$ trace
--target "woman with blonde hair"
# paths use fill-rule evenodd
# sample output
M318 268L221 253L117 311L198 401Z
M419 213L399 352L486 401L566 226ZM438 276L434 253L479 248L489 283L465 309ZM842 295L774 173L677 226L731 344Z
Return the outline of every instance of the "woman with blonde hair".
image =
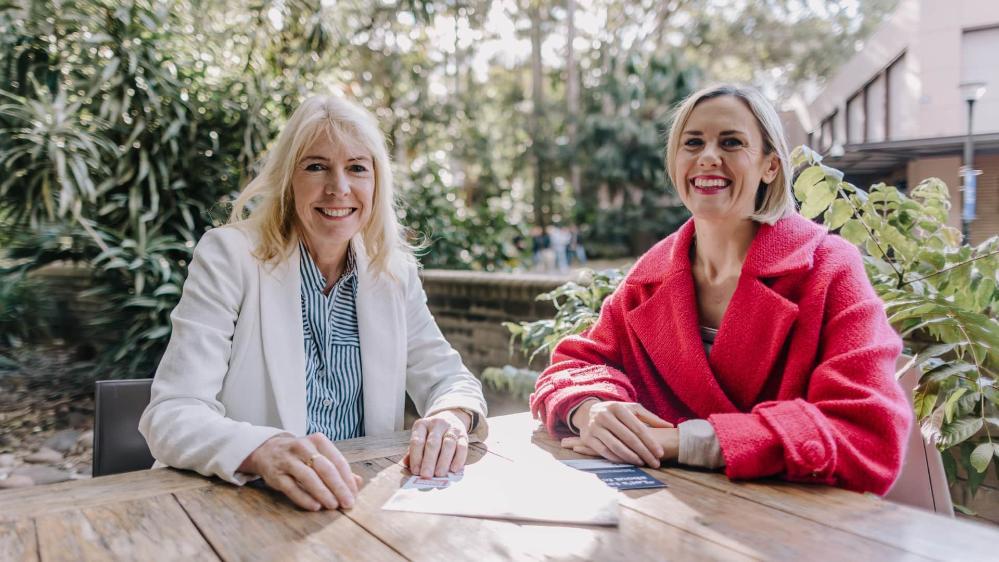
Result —
M306 510L351 508L361 482L333 442L342 439L383 434L403 429L405 393L409 394L423 417L414 424L407 461L412 471L428 477L462 469L466 459L469 432L484 436L486 408L480 386L442 335L428 309L415 260L396 217L391 168L385 142L374 117L358 105L333 95L308 98L293 114L267 155L259 175L246 186L235 204L229 225L208 231L198 243L180 301L171 316L173 332L154 379L150 402L139 425L158 463L218 477L238 485L259 477Z
M866 276L858 249L795 212L788 150L776 110L754 89L724 84L696 92L679 105L667 140L667 171L692 219L641 257L617 290L604 302L597 323L579 336L566 338L554 349L550 366L539 378L530 406L567 448L617 461L658 467L662 461L724 470L733 479L779 476L794 481L828 484L885 494L899 472L913 413L892 374L902 346Z

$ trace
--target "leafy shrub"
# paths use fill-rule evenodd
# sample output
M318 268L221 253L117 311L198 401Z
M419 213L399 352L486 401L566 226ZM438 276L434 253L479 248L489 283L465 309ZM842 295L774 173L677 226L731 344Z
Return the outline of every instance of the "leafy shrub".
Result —
M122 2L99 0L86 3L10 3L0 7L0 52L5 63L0 68L0 168L8 171L0 185L0 214L26 230L19 245L4 249L9 258L18 259L21 272L61 260L83 261L94 267L94 292L105 306L94 328L122 334L104 354L99 370L106 376L147 376L157 363L169 333L168 311L175 305L192 248L202 233L216 222L221 201L238 186L245 169L272 131L260 122L268 112L247 110L260 102L248 93L243 77L213 76L199 45L186 40L192 11L146 0Z
M511 222L508 209L502 208L497 200L486 200L472 208L467 207L458 190L450 187L443 177L446 173L442 165L429 157L422 157L413 162L412 177L402 178L401 190L405 208L399 212L401 221L418 236L423 236L416 241L424 246L420 256L423 266L448 269L467 269L491 271L508 269L516 265L520 257L513 239L521 230Z
M995 319L999 306L999 237L993 237L976 246L962 243L960 231L946 224L950 206L948 186L934 177L915 186L908 195L881 182L864 191L842 180L842 173L821 164L821 158L805 146L794 152L794 165L807 165L795 182L795 195L801 202L801 213L808 218L821 218L823 224L862 249L868 277L885 304L889 320L903 338L908 352L914 356L923 373L914 395L915 412L924 438L942 451L949 480L956 479L958 462L967 470L969 491L974 495L991 463L999 470L999 444L991 433L999 427L999 388L995 385L999 368L999 322Z
M518 345L524 354L528 356L530 362L541 353L549 354L557 343L568 336L580 333L594 324L598 318L601 306L605 298L611 294L625 277L623 271L614 269L595 271L587 269L581 273L580 282L571 281L551 291L537 296L538 301L551 301L556 309L555 318L521 323L504 322L503 324L511 333L511 349Z
M530 395L534 390L539 373L528 369L519 369L510 365L502 367L490 367L483 370L480 377L484 387L494 390L512 398L526 402Z
M0 284L0 354L4 348L15 347L26 341L38 341L48 335L48 320L54 315L49 301L44 296L42 283L22 275L5 276Z
M338 19L350 20L353 8L332 15L325 3L314 1L258 4L100 0L73 3L17 0L0 3L0 228L0 259L16 260L19 274L62 259L86 263L94 270L94 295L106 306L93 329L114 332L114 345L102 351L100 371L104 377L147 377L158 362L170 334L169 313L177 301L193 247L205 231L225 219L227 202L244 183L253 165L286 116L306 93L345 79L352 89L356 84L343 69L357 69L355 54L332 53L346 45L330 24ZM415 206L408 225L431 236L428 265L490 269L506 265L513 259L509 218L503 209L488 203L463 211L447 183L435 180L425 184L400 178ZM16 226L24 244L8 245L5 231ZM274 9L282 14L278 25L270 18Z

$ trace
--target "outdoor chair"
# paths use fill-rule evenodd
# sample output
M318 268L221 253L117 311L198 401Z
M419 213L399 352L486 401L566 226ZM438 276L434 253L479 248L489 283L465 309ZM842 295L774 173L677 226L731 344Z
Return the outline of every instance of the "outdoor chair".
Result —
M943 465L941 455L934 445L926 443L922 436L918 422L915 422L909 436L906 454L900 475L886 495L884 499L934 512L951 517L955 516L953 506ZM913 392L922 373L909 357L903 355L896 366L899 370L906 369L899 381L911 406L913 397Z
M92 475L96 477L151 468L154 462L144 437L138 432L138 422L150 399L150 390L152 379L138 379L134 380L108 380L96 382L96 396Z

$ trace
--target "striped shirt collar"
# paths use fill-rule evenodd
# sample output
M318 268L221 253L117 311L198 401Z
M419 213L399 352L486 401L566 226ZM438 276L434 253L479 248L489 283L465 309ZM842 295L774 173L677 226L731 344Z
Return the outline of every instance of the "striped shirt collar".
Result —
M322 293L326 286L326 280L323 276L317 265L311 257L308 250L303 241L300 241L299 246L301 257L301 271L304 285L307 289ZM346 263L343 271L340 277L333 285L330 293L339 286L344 283L353 280L357 271L355 254L352 245L348 244Z

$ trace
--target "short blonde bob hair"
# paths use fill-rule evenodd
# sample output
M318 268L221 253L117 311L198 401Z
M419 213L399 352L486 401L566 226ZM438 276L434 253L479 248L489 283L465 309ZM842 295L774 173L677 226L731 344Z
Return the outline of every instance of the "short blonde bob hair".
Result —
M703 101L724 96L732 96L741 100L754 115L762 133L765 153L770 154L776 153L779 163L779 169L773 181L767 184L761 182L757 196L755 212L750 218L761 223L773 224L782 218L797 211L791 184L792 171L790 163L790 154L779 116L775 109L757 89L731 84L721 84L702 89L688 96L675 110L672 125L669 132L666 152L667 172L674 186L678 185L673 169L676 155L680 147L681 134L694 108Z
M262 161L260 173L246 185L235 202L229 220L230 224L245 224L259 230L260 240L254 256L266 263L279 261L289 256L299 235L292 186L292 176L305 151L322 135L328 135L335 144L349 138L371 152L373 163L375 184L369 216L360 233L371 272L395 278L394 267L399 262L414 261L412 247L405 241L404 231L397 218L391 166L385 140L373 115L361 106L335 95L317 95L309 98L295 111ZM249 205L249 217L243 216Z

